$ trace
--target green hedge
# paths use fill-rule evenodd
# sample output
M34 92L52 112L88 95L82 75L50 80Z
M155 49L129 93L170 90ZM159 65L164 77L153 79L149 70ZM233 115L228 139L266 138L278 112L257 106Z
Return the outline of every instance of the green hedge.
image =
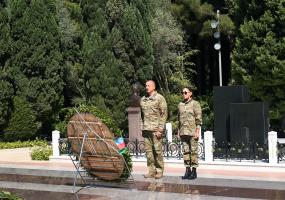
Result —
M21 142L23 141L11 142L0 142L0 149L5 149L22 148L28 147L41 146L46 146L48 144L47 141L41 140L35 140L33 141L25 141Z

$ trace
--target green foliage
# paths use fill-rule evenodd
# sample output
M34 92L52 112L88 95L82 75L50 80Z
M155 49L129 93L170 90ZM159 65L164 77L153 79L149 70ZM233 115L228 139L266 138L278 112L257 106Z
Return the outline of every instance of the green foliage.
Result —
M174 17L172 16L170 11L171 7L170 1L166 0L161 1L155 1L154 8L154 12L151 25L153 46L155 62L154 63L154 76L157 81L159 87L162 91L167 92L173 91L173 88L177 89L180 85L180 83L176 81L178 77L177 78L177 74L181 74L185 73L185 68L188 67L187 62L176 63L179 59L180 54L183 54L185 45L183 40L184 34L181 29ZM190 76L179 77L179 80L187 82L187 85L190 85L191 74L187 74Z
M1 87L0 94L0 130L1 132L6 125L9 117L9 116L11 112L11 108L13 92L13 88L11 84L7 81L2 79L1 74L0 77L0 89Z
M101 119L103 123L105 123L108 127L115 135L117 137L119 137L124 136L123 131L118 128L118 127L112 118L111 118L103 111L99 109L95 106L91 106L82 104L83 105L77 106L79 107L63 109L60 113L57 126L56 127L64 137L67 137L66 128L67 130L67 125L69 120L73 115L77 113L76 110L79 112L84 113L90 113L97 117Z
M107 14L105 10L107 5L103 2L86 1L82 1L83 27L85 27L84 31L83 50L84 66L82 91L82 101L78 103L84 103L90 105L94 105L108 114L113 117L114 121L121 127L126 125L126 115L125 110L128 103L128 98L130 95L130 86L124 74L124 68L125 64L119 59L116 56L114 50L117 40L116 35L119 34L118 28L111 26L108 20Z
M23 199L16 195L10 192L4 191L0 191L0 199L11 200L23 200Z
M77 2L63 1L57 1L57 13L59 20L58 28L60 35L60 47L63 58L64 74L64 83L65 81L64 90L64 106L71 106L73 102L73 98L76 96L80 96L81 91L78 85L82 84L82 73L83 69L82 62L82 50L81 52L82 44L82 32L80 23L81 17L81 11L80 6Z
M6 3L2 1L0 3L0 43L0 69L2 69L5 65L5 63L9 57L10 49L10 36L9 34L10 30L9 21L9 17L8 12L6 8Z
M31 156L32 160L49 160L49 156L52 155L52 150L50 146L46 145L44 146L35 146L31 148Z
M178 90L176 94L170 93L164 95L165 98L167 102L168 110L168 121L172 123L174 132L174 135L176 131L178 126L178 105L181 100L181 97L179 93L180 91Z
M284 16L285 12L284 6L281 1L276 1L266 0L263 6L264 12L257 17L255 12L251 15L255 15L249 20L244 21L240 28L240 33L236 43L236 47L233 53L233 63L232 68L233 84L244 84L249 86L251 97L256 101L264 101L269 103L270 107L270 117L273 119L279 119L285 112L285 78L284 80L285 74L285 42L284 38L285 22Z
M199 79L208 84L209 80L210 63L205 59L203 50L208 50L212 33L209 23L216 15L208 1L192 0L183 1L157 0L138 0L134 1L122 0L95 1L87 0L40 0L34 1L9 0L0 2L0 134L15 120L16 114L13 110L13 97L17 96L26 100L31 110L27 114L34 113L34 117L29 119L35 122L37 133L50 133L58 113L62 108L80 105L94 105L111 117L115 125L127 129L126 111L131 85L137 81L143 84L147 78L155 78L161 90L167 97L170 104L170 119L174 121L178 99L177 91L184 86L193 85L197 74L203 74ZM224 35L232 34L233 25L227 15L221 15L221 30ZM15 139L13 134L7 132L5 137L9 140ZM64 131L65 123L61 121L57 126ZM271 7L277 5L274 1L270 1ZM172 4L174 17L171 15L170 8ZM184 44L186 39L189 44ZM201 66L208 69L203 70Z
M13 87L12 85L7 78L6 69L5 67L7 63L7 61L10 57L10 45L11 45L10 41L10 37L9 32L10 34L9 17L8 12L6 8L6 2L2 1L0 3L0 89L1 87L0 94L0 132L2 132L7 123L11 110L10 108L12 100L13 92Z
M28 140L34 138L38 127L37 127L35 114L33 112L31 107L25 98L21 97L15 96L13 101L14 109L12 113L12 115L8 125L4 132L4 139L5 141L9 141Z
M169 81L171 86L171 92L175 92L179 91L184 87L189 87L196 88L194 85L193 80L194 76L196 73L195 68L194 70L195 65L192 61L191 63L191 57L192 57L197 54L197 50L188 50L188 52L185 48L185 50L181 52L181 55L177 56L174 62L173 71L173 72L170 77Z
M25 97L32 107L32 108L36 115L37 121L41 123L43 127L48 127L51 123L56 112L62 105L63 101L62 95L63 85L63 77L62 56L60 52L59 45L60 40L56 15L55 0L42 0L26 2L26 1L16 0L14 1L10 1L11 21L11 38L12 56L9 60L8 76L16 90L15 93L19 96ZM42 130L46 132L51 130Z
M187 67L198 73L193 73L187 74L187 78L198 82L197 86L200 94L208 93L208 91L212 91L212 86L216 83L218 59L217 53L213 48L215 41L213 34L216 30L212 29L210 25L212 20L216 20L216 11L208 1L194 0L176 0L172 2L172 13L182 26L185 33L185 38L189 47L189 50L196 50L195 55L193 56L187 56L182 61L195 63L195 65L190 65ZM230 62L230 56L229 52L231 51L229 43L231 42L229 39L234 32L234 24L227 14L220 13L219 17L221 37L223 61L227 63ZM227 76L230 76L226 63L223 67L224 82L228 83ZM176 77L181 77L181 74L176 74Z
M186 1L178 1L173 3L172 10L174 15L181 23L185 28L188 37L191 35L196 35L200 33L203 29L208 29L208 27L204 27L204 22L205 22L214 18L215 14L213 10L213 6L207 3L203 3L199 0L190 0Z
M122 15L117 22L118 29L119 33L117 38L114 38L116 43L114 45L115 49L114 49L116 57L123 63L124 68L123 74L129 81L131 83L138 81L142 82L153 77L153 52L150 23L151 25L151 14L149 9L150 1L146 1L138 0L126 5L122 13Z
M70 12L70 17L73 19L77 19L75 20L80 21L81 19L81 10L80 6L79 1L69 0L64 0L64 2L63 3L65 8L68 9L69 14Z
M28 147L41 146L45 146L47 145L47 141L41 140L34 140L32 141L25 141L21 142L23 141L11 142L0 142L0 149L6 149L23 148Z
M124 167L124 169L123 173L120 178L124 180L127 180L130 176L133 168L132 168L133 166L131 156L129 152L130 151L124 151L122 155L124 158L127 165L127 167Z
M210 96L203 96L197 97L197 101L200 103L202 110L202 117L203 121L202 128L202 132L206 131L213 130L214 126L214 121L213 104L213 99L212 95Z
M248 1L242 0L225 0L225 3L227 7L229 10L229 14L232 20L235 22L236 26L237 27L238 27L245 21L252 20L250 19L256 20L261 16L264 10L264 2L266 2L267 1L251 0L246 0Z
M196 74L197 70L209 67L206 62L208 61L203 58L203 51L205 44L208 45L211 43L204 41L208 39L212 32L209 25L211 19L213 19L215 14L211 5L207 3L203 3L199 0L191 0L187 1L184 0L180 1L172 1L172 13L177 20L181 25L185 33L184 37L187 43L187 47L184 52L182 51L179 56L176 60L176 68L180 69L175 72L171 78L171 81L181 86L194 85L190 82L198 75L205 78L203 79L204 83L208 83L207 82L206 74ZM202 61L206 66L201 66ZM195 65L194 62L193 55L195 55ZM204 71L210 72L208 69Z

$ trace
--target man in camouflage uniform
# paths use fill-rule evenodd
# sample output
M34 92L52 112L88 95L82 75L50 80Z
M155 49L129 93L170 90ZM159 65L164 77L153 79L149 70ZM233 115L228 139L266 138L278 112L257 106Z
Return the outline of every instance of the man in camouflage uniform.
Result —
M202 113L200 103L192 99L192 88L183 88L182 92L183 98L183 102L180 102L178 106L179 112L179 133L181 140L183 144L183 154L184 164L186 168L185 176L182 176L182 179L197 179L197 174L196 169L198 166L198 142L200 130L202 122Z
M164 164L163 159L162 142L162 138L163 132L167 117L167 105L164 97L160 94L156 92L156 86L154 80L148 80L146 83L146 89L147 95L141 98L140 104L142 113L142 133L144 138L145 144L147 163L148 170L148 174L144 175L145 178L154 178L158 179L163 176Z

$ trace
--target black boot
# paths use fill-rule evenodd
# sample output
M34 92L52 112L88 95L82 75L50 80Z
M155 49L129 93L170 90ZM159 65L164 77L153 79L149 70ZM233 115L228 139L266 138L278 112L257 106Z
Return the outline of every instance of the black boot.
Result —
M191 180L198 178L197 177L196 167L195 169L193 166L192 171L188 179Z
M184 176L182 176L182 179L189 179L189 178L191 174L191 168L190 167L186 167L186 170Z

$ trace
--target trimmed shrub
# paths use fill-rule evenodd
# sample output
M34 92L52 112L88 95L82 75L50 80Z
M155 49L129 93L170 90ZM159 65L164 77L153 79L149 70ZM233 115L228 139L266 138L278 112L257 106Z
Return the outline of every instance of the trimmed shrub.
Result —
M31 152L31 156L32 160L49 160L49 156L52 155L52 150L50 146L46 145L44 146L36 146L32 147Z

